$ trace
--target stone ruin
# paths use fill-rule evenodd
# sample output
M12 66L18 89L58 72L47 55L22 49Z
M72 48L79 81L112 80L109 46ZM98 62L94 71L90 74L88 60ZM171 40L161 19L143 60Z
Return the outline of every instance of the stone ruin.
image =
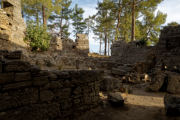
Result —
M52 71L40 70L37 66L33 66L28 63L21 60L22 52L18 51L12 52L4 51L0 51L0 107L0 119L3 120L40 120L49 119L53 120L58 119L69 120L73 120L77 118L85 112L90 110L98 106L100 101L99 98L99 91L102 72L100 71L90 71L86 70L76 71Z
M83 34L77 34L77 39L75 42L70 39L61 39L57 37L54 37L51 42L51 46L49 51L41 53L33 53L29 52L25 58L21 51L17 51L11 52L6 50L19 50L20 47L27 48L27 46L23 40L25 27L20 10L21 12L20 0L3 0L4 7L0 11L0 73L0 119L11 119L15 118L20 119L33 119L37 120L46 119L73 119L99 105L99 91L111 92L116 90L125 91L124 84L135 84L148 83L147 90L156 92L163 91L173 94L180 94L180 81L180 26L173 26L166 27L162 30L159 43L153 47L142 46L134 42L127 43L123 41L117 41L112 46L112 56L107 58L96 58L88 56L89 50L89 42L87 36ZM165 107L167 112L179 109L173 104L179 104L179 97L176 102L177 95L167 95L165 98ZM48 66L47 70L40 70L41 64L44 66ZM49 69L54 65L56 66L55 70ZM102 72L98 70L103 70L104 74L102 78Z
M63 39L62 37L62 39L56 36L51 40L50 49L50 50L57 51L62 51L62 54L67 56L67 55L71 56L75 55L76 56L82 54L80 53L84 53L85 56L85 54L88 55L89 51L89 42L88 38L86 34L77 34L77 40L76 38L75 43L73 40L69 39Z
M3 5L2 8L3 9L0 9L0 42L1 48L8 49L10 49L14 47L14 49L19 49L21 47L27 47L27 45L24 41L24 34L26 27L24 21L22 17L21 10L21 4L20 0L2 0ZM12 44L12 46L9 45Z
M83 51L88 54L89 52L89 42L88 38L86 34L77 34L76 44L76 48L81 51Z
M180 90L179 86L180 84L178 81L180 78L180 26L174 26L176 27L168 26L170 27L165 27L161 32L160 40L157 46L156 47L154 54L156 55L157 59L157 63L154 69L153 73L155 74L153 78L154 80L152 84L151 84L149 88L153 91L157 91L161 90L166 91L170 93L174 93L180 94Z

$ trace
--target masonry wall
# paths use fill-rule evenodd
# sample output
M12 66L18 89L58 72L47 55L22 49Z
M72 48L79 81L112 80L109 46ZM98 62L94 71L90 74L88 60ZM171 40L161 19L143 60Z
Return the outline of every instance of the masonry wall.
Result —
M150 47L144 46L139 45L135 42L126 43L125 41L116 41L112 46L112 58L113 58L120 62L124 64L134 64L138 62L144 62L148 53L153 50L151 49L154 47Z
M98 106L99 102L99 89L101 77L102 72L98 71L88 71L84 70L80 71L42 71L26 62L20 60L21 56L21 52L19 51L9 53L8 51L0 51L0 112L0 119L3 120L57 120L61 119L66 120L72 120L83 114L87 111L93 108Z

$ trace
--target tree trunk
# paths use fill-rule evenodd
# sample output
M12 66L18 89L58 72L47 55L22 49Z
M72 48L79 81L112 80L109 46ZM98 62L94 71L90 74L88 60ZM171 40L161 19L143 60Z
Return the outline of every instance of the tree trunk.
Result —
M110 56L110 40L108 38L108 56Z
M116 36L115 40L118 40L119 36L119 32L120 22L121 13L122 9L120 1L122 0L119 0L119 4L118 17L118 22L116 28Z
M61 12L60 25L60 37L62 38L63 31L63 27L62 24L63 20L62 15L63 17L63 11L61 11Z
M107 33L105 31L105 45L104 54L106 57L107 53Z
M133 0L132 5L132 28L131 37L131 41L134 41L135 39L135 4L136 6L135 0Z
M101 56L102 43L102 38L100 38L100 43L99 52Z
M43 24L46 28L47 25L47 21L46 14L45 7L46 6L42 5L42 12Z

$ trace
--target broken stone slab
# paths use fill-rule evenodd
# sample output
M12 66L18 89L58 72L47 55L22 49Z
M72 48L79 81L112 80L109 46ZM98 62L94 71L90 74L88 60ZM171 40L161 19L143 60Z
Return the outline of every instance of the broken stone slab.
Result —
M110 104L114 107L120 107L124 105L124 100L120 93L116 92L117 93L109 93L108 96L108 100Z
M180 116L180 95L174 95L169 94L165 95L164 99L164 103L165 107L166 115L173 116Z

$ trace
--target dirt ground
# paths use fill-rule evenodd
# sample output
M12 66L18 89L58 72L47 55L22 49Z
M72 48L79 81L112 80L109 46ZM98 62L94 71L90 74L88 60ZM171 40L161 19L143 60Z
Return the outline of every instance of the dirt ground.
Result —
M165 114L163 98L165 94L166 93L152 93L146 92L144 89L139 88L133 89L133 93L131 94L124 94L118 93L122 95L125 100L125 105L122 107L116 108L110 107L112 106L108 104L104 104L100 106L100 107L89 112L84 115L80 120L180 120L180 117L167 117ZM103 98L101 93L101 98L105 100L107 96L103 96ZM107 102L105 101L104 101L105 103Z

